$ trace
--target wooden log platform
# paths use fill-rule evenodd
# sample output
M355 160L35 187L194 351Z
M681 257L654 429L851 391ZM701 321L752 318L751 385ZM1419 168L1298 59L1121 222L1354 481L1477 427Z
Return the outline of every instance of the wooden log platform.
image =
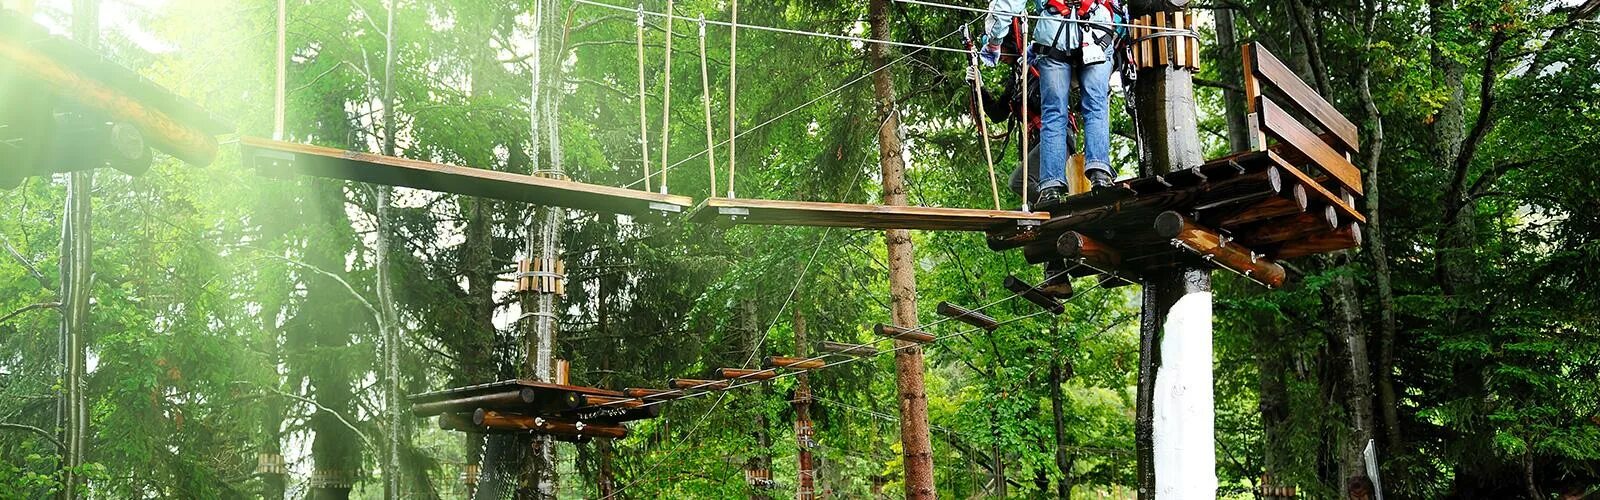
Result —
M877 205L774 200L711 198L703 201L691 214L691 220L706 223L830 227L869 229L904 229L962 231L984 231L1032 226L1049 219L1049 214L1041 212L1001 211L997 210Z
M1063 258L1076 276L1113 273L1117 276L1101 286L1124 285L1151 270L1171 266L1181 261L1204 260L1206 264L1222 267L1239 256L1271 264L1277 260L1359 247L1362 214L1354 210L1349 193L1334 194L1329 188L1295 168L1304 158L1291 161L1274 149L1233 155L1173 173L1132 179L1120 184L1134 194L1125 196L1077 195L1036 228L995 228L987 233L987 245L996 252L1021 248L1027 261L1035 264ZM1156 218L1167 211L1215 236L1202 252L1174 244L1175 237L1157 231ZM1263 276L1255 269L1252 278L1275 287L1284 283L1275 271ZM1184 232L1186 238L1196 239L1201 233ZM1027 283L1011 283L1020 291ZM1274 264L1264 270L1282 270Z
M469 414L480 409L555 419L614 423L651 418L659 416L661 405L646 406L621 392L598 388L548 383L517 379L416 394L408 397L414 414L420 416Z
M240 142L245 163L264 175L276 177L303 175L364 182L583 210L639 216L680 213L694 205L691 198L566 180L474 168L251 137L241 137Z

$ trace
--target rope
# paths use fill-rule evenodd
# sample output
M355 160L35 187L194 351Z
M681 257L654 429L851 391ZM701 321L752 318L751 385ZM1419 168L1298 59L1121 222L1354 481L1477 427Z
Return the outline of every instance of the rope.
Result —
M667 166L669 141L672 68L672 49L674 34L672 25L674 18L674 0L667 0L667 8L665 46L663 97L663 103L660 157L661 161L660 177L660 193L667 194L668 190Z
M732 22L707 20L708 24L728 27L735 30L740 29L751 29L755 30L856 42L863 43L873 43L907 48L931 50L958 53L966 53L966 49L876 39L775 27L759 25L739 24L736 16L737 12L735 8L735 16ZM571 0L575 3L625 11L635 10L631 8L590 0ZM646 15L659 16L666 16L662 13L644 11Z
M1019 155L1022 168L1022 211L1026 213L1032 213L1028 192L1029 172L1030 131L1031 123L1029 112L1030 103L1028 77L1031 70L1029 58L1030 50L1022 50L1020 75L1022 96L1021 125L1021 142L1022 148ZM1029 33L1029 19L1025 17L1021 21L1023 33ZM1043 173L1041 168L1040 178Z
M765 127L787 116L840 92L880 71L884 70L911 57L923 49L918 49L909 52L892 61L886 63L842 84L837 87L810 100L775 116L757 125L740 132L733 137L742 137ZM669 170L691 160L714 152L712 146L707 149L678 161L669 166ZM960 33L956 30L942 36L933 43L938 43L958 33ZM623 188L631 188L644 181L640 179L628 184ZM729 144L728 140L715 144L719 146ZM978 20L966 22L963 26L969 26ZM715 162L713 157L708 156L708 160ZM712 24L710 20L705 23ZM578 2L584 0L572 0ZM708 131L708 136L712 133Z
M278 0L276 43L276 62L273 128L273 140L283 140L285 132L286 110L286 67L287 61L286 52L287 12L287 0Z
M990 141L987 128L987 119L983 116L982 105L983 94L981 74L979 77L973 79L973 97L975 106L973 110L973 118L982 137L982 142L988 171L995 210L1002 210L998 190L998 186ZM978 66L978 59L974 48L967 57L969 66L975 71ZM970 36L967 32L967 25L962 25L961 30L971 50Z
M1064 23L1085 24L1103 27L1114 27L1141 28L1156 31L1168 31L1188 33L1193 37L1194 31L1189 29L1141 25L1130 23L1102 22L1066 18L1058 16L1035 15L969 7L965 6L939 3L922 0L892 0L900 3L904 3L971 12L990 14L1005 14L1026 19L1048 19ZM1024 33L1028 33L1025 28Z
M707 160L710 186L709 195L714 197L717 191L716 171L713 132L707 63L706 36L706 20L702 14L699 18L699 32L698 30L700 73L702 82L704 119L705 123L706 149L700 153L705 155ZM664 166L664 170L669 170L677 165L675 164L670 166Z
M645 191L651 191L650 179L652 175L650 168L647 132L646 89L644 66L644 11L642 3L638 5L636 25L637 35L637 49L639 121L640 125L639 134L639 142L641 150L641 165L644 172L645 186Z
M735 198L736 140L738 136L735 134L737 127L736 117L737 99L737 47L738 19L738 0L732 0L731 8L730 39L728 120L729 136L728 145L729 167L727 198Z

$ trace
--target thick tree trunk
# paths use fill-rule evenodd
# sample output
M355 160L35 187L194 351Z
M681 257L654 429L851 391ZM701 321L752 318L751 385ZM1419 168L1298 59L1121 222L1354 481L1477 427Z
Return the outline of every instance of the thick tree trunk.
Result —
M544 54L555 52L554 34L557 30L548 28L545 23L554 23L556 11L551 2L540 0L535 3L535 53L539 55L531 72L530 135L536 138L541 128L552 130L549 147L551 162L547 170L559 176L562 169L559 146L555 134L554 93L545 82L553 80L554 68L544 68ZM536 313L522 321L527 355L523 370L525 375L535 380L547 382L553 380L557 303L557 295L553 293L524 294L521 311ZM534 436L524 462L518 498L539 500L554 499L557 495L555 442L547 436ZM525 255L530 259L545 257L560 258L560 237L565 219L565 210L553 207L541 207L536 212L537 226L530 226ZM536 159L534 174L539 171ZM532 153L537 157L539 152L536 148ZM543 127L538 125L542 114Z
M905 496L909 499L930 499L936 496L924 384L924 361L920 346L904 341L897 341L895 358L905 476ZM906 205L906 191L899 115L891 68L873 74L878 120L879 154L884 190L883 202L888 205ZM885 238L888 249L892 318L895 325L906 328L917 328L917 314L914 252L909 230L887 230ZM868 10L872 39L890 40L890 0L869 0ZM885 44L873 43L867 46L869 67L883 66L887 60Z
M1366 189L1367 239L1367 255L1372 266L1374 283L1376 287L1379 317L1378 358L1376 364L1379 405L1382 413L1385 444L1384 450L1391 454L1400 451L1402 437L1398 419L1398 399L1393 376L1395 357L1394 348L1397 332L1396 308L1388 257L1383 234L1380 179L1382 154L1385 146L1383 118L1371 91L1371 64L1362 64L1357 72L1358 97L1363 107L1368 133L1365 139L1362 161L1365 167ZM1377 0L1365 8L1369 13L1365 23L1365 32L1369 45L1363 48L1369 62L1377 58L1370 45L1375 32Z
M1211 361L1211 304L1209 271L1185 266L1150 274L1144 282L1140 346L1140 367L1135 428L1139 497L1143 499L1183 495L1213 495L1216 488ZM1187 69L1160 67L1141 70L1134 88L1138 134L1141 138L1141 172L1148 174L1169 172L1202 164L1191 73ZM1144 0L1129 3L1133 17L1176 8L1168 0Z
M811 500L815 498L813 460L811 449L814 434L810 414L811 393L808 373L802 372L796 375L796 387L794 392L795 432L797 444L797 500ZM795 356L803 359L809 357L806 317L798 299L793 309L792 320L796 350Z

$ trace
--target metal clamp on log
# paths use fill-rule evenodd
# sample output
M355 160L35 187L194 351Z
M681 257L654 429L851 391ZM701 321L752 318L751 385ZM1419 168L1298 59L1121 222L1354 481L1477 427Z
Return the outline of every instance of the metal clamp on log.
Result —
M542 257L531 260L526 259L518 261L517 284L517 293L547 293L565 296L565 283L566 279L564 263L561 259L553 257Z

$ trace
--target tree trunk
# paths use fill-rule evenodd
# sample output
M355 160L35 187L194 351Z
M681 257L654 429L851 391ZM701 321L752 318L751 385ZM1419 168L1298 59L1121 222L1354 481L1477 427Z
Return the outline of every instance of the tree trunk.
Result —
M1384 425L1385 451L1391 454L1400 451L1402 436L1398 420L1398 399L1393 376L1395 358L1394 345L1397 334L1396 308L1388 257L1383 234L1380 177L1382 156L1385 144L1383 117L1371 92L1371 64L1361 64L1357 79L1359 99L1363 107L1368 134L1364 141L1363 162L1365 167L1366 189L1367 239L1367 255L1373 268L1373 277L1377 293L1379 320L1378 358L1376 365L1379 400ZM1370 46L1375 33L1379 0L1374 0L1364 9L1369 13L1365 22L1365 35L1368 43L1362 50L1367 53L1366 61L1376 60L1376 55Z
M924 363L921 348L915 344L897 340L895 359L905 477L905 495L907 499L930 499L936 496L924 384ZM878 115L879 156L883 182L883 202L887 205L906 205L903 154L897 100L891 68L874 74L873 79ZM904 328L917 328L917 314L914 252L909 230L887 230L885 237L887 247L893 323ZM890 0L869 0L868 10L872 39L890 40ZM869 67L881 67L887 62L886 45L871 42L867 47Z
M1056 450L1055 462L1061 477L1056 481L1057 499L1062 500L1070 500L1073 479L1072 475L1073 463L1072 455L1068 448L1068 440L1066 434L1064 420L1064 399L1062 387L1072 370L1070 360L1064 374L1061 360L1052 358L1050 371L1052 417Z
M79 170L68 174L66 202L63 213L60 264L61 291L60 358L61 365L62 399L58 404L58 418L62 436L62 483L61 498L76 499L85 493L81 478L77 477L77 469L85 463L89 428L86 388L85 346L90 327L90 302L92 270L92 170ZM73 4L72 26L74 38L91 49L98 47L99 23L98 0L75 0Z
M546 170L559 176L562 169L559 146L556 142L554 103L555 94L545 82L554 80L546 72L555 73L554 68L545 68L543 56L547 50L554 52L555 43L551 43L556 31L544 25L554 21L556 10L548 1L540 0L535 3L535 54L539 55L531 72L530 135L535 138L542 127L552 131L549 147L551 163ZM555 293L538 293L536 297L525 293L521 306L522 311L536 311L535 315L521 321L528 357L524 366L524 375L538 381L549 382L553 377L557 306ZM538 500L554 499L557 495L555 442L547 435L532 436L530 449L524 464L518 498ZM543 257L560 258L559 241L565 219L565 210L555 207L540 207L536 212L537 226L530 225L525 254L530 260ZM533 173L539 173L537 159ZM541 114L545 125L539 126ZM536 158L539 152L536 148L533 152Z
M1201 268L1183 266L1150 274L1144 282L1140 345L1140 367L1135 428L1139 498L1153 498L1174 495L1213 495L1216 488L1211 360L1211 304L1209 271ZM1158 67L1140 71L1134 89L1139 137L1144 138L1141 147L1141 172L1159 174L1203 164L1199 141L1191 71L1182 68ZM1133 17L1176 8L1165 0L1143 0L1129 3Z
M385 498L393 499L401 497L400 450L406 434L402 417L399 376L399 352L398 315L392 292L393 277L389 267L389 244L393 236L393 217L390 213L392 187L378 185L375 215L377 228L375 256L377 297L380 316L377 320L384 360L382 373L386 437L381 461ZM387 156L395 156L396 127L393 79L396 35L394 31L395 0L386 2L386 43L382 105L383 109L383 153Z
M815 498L814 485L813 457L810 444L813 440L813 430L810 415L811 395L808 372L800 372L796 377L793 407L795 414L795 430L797 445L797 500L811 500ZM803 359L809 357L809 347L807 341L807 321L800 301L796 299L792 318L796 351L795 356Z

